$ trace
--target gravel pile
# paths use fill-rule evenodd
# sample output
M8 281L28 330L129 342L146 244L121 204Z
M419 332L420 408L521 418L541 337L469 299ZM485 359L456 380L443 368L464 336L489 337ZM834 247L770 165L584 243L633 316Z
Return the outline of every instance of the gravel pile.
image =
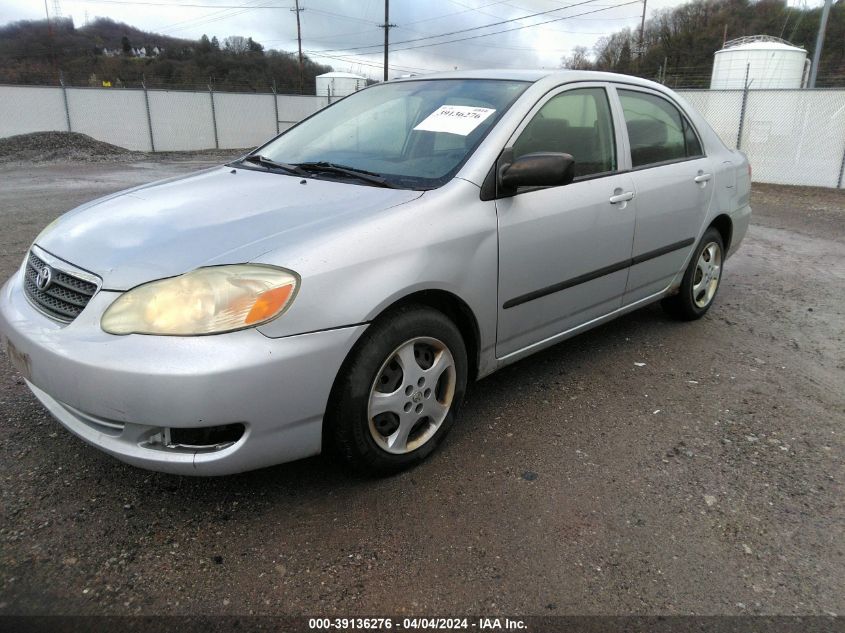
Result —
M88 162L95 162L107 160L115 160L134 159L144 154L140 152L135 152L94 139L84 134L69 132L39 132L8 137L0 139L0 163L15 162L81 161Z
M237 158L250 150L248 149L208 150L185 152L165 152L153 153L133 151L101 141L81 133L52 131L19 135L0 139L0 164L17 163L72 162L126 162L146 160L186 160L209 159L225 162Z

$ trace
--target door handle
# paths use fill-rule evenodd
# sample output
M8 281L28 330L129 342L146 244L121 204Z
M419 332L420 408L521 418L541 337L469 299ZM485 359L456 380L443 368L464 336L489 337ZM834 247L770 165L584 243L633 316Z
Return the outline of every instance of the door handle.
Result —
M635 195L633 191L629 191L613 195L609 199L610 204L616 204L625 202L629 201L633 199Z
M699 183L704 183L708 181L712 178L712 174L700 174L694 178L694 182Z

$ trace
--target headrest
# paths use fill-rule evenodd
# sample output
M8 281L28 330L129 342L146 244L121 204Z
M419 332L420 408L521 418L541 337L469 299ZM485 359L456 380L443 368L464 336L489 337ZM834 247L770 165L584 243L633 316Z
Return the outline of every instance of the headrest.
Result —
M627 126L630 143L632 148L653 146L665 143L667 139L667 126L663 121L651 119L640 119L627 121Z

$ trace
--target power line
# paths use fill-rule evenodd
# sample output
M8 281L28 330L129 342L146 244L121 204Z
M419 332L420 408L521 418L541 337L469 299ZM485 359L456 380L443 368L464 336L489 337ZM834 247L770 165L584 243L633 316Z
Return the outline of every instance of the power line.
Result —
M309 12L341 19L345 21L354 21L374 26L378 26L378 24L373 21L354 16L328 11L321 9L316 9L312 7L309 7Z
M498 0L476 7L467 8L463 10L414 21L406 23L405 26L409 25L438 20L470 12L477 12L481 13L480 9L483 9L495 5L506 4L509 0ZM464 7L469 5L460 5ZM492 16L496 18L500 16Z
M79 2L88 4L92 3L99 4L133 5L148 6L152 6L164 8L173 8L177 9L184 8L209 8L220 9L263 8L271 9L278 8L289 8L285 5L272 5L252 7L248 5L219 5L221 4L175 3L152 2L141 0L68 0L72 2Z
M349 56L325 55L315 55L318 57L322 56L329 59L352 64L358 64L369 67L381 69L383 65L375 62L362 60ZM429 72L438 72L436 69L422 68L417 67L391 64L388 68L408 72L412 71Z
M452 43L459 41L470 40L506 32L519 30L533 26L538 26L546 23L559 21L577 16L563 16L565 17L554 18L545 22L531 25L525 25L509 29L506 29L490 33L483 34L441 42L412 46L399 49L394 49L394 52L413 49ZM585 15L623 6L639 3L641 0L631 0L628 2L610 7L604 7L576 15ZM332 60L332 55L325 55L319 51L309 51L315 56L324 56ZM374 53L362 53L362 55L369 55ZM375 65L360 62L365 65Z
M581 16L639 3L642 0L630 0L630 1L618 4L611 7L605 7L586 12L581 13L574 16L564 16L529 25L522 25L517 27L481 34L439 42L415 45L397 49L392 49L396 52L421 48L437 46L476 39L504 33L511 32L533 27L540 26L550 23ZM316 55L322 54L321 51L308 51ZM592 0L588 0L578 4L586 4ZM340 49L340 53L344 50L358 50L356 49ZM361 53L366 55L371 53ZM417 38L420 39L428 39L426 38Z
M214 21L212 16L218 16L222 19L223 18L240 14L247 11L249 9L243 9L235 11L228 9L223 9L208 13L198 18L194 18L184 19L158 28L161 32L165 33L169 31L175 31L196 24L201 25L210 21Z
M417 38L395 42L394 45L398 45L436 38L449 36L482 29L500 25L528 18L535 17L591 3L598 0L583 0L580 2L550 10L504 20L479 26L466 28L435 35ZM345 49L327 49L331 52L339 52L372 48L379 45L369 45L349 48ZM615 5L613 8L624 5ZM528 26L537 26L535 25L525 25Z
M632 18L613 18L604 17L600 18L573 18L586 21L603 20L601 21L614 20L626 20ZM509 2L505 5L507 6L521 10L526 11L530 10L515 4L513 2ZM546 0L550 2L557 3L553 0Z
M467 10L473 10L477 13L492 17L499 19L506 19L506 17L493 13L481 10L491 5L485 5L475 8L462 2L459 0L448 0L450 3L465 7L471 7ZM533 9L527 9L509 2L505 1L504 4L508 7L514 8L523 11L530 11ZM563 29L548 29L551 31L558 33L572 33L575 31L570 31ZM595 33L587 33L577 32L586 35L592 35ZM503 3L502 0L501 1L492 4L499 4ZM600 33L600 35L604 35L606 33ZM613 6L611 5L603 5L606 6Z
M357 36L362 35L371 35L373 31L370 29L365 31L360 31L341 33L336 33L331 35L315 37L311 36L308 39L312 41L335 40L340 38ZM261 40L265 43L280 42L288 41L285 39L272 39L268 40Z
M610 7L601 8L581 13L574 16L567 16L551 19L543 22L506 29L489 33L482 34L440 42L411 46L395 50L401 51L460 42L486 37L503 33L511 32L533 27L540 26L550 23L572 18L578 16L590 14L639 3L642 0L632 0Z
M498 44L479 44L475 45L499 49L529 51L543 50L562 51L569 51L572 47L556 48L539 48L535 46L506 46ZM595 32L588 32L579 30L557 29L553 29L553 32L558 33L588 35L595 35L602 36L607 35L607 31ZM435 38L439 36L422 32L407 28L403 25L396 27L401 30L406 30ZM639 15L635 15L622 18L615 18L613 19L635 20L639 20ZM525 28L531 27L535 25L525 25ZM330 38L319 38L322 39L332 39ZM577 19L574 17L567 19ZM608 9L616 7L607 7Z
M261 4L256 4L257 0L251 0L249 5L240 5L237 10L227 9L212 12L204 16L180 21L163 28L163 32L183 30L216 22L240 15L248 12L254 9L269 8L288 8L276 6L266 4L266 0Z

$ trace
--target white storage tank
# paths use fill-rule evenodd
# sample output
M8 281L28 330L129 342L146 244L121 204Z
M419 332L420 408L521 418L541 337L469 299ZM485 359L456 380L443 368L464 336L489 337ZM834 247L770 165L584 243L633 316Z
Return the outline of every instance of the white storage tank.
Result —
M331 72L316 76L316 96L341 97L347 96L367 86L367 78L350 73L338 72Z
M723 48L715 53L710 89L744 89L747 74L750 89L798 89L805 86L809 65L807 51L776 37L759 35L740 38L727 42Z

